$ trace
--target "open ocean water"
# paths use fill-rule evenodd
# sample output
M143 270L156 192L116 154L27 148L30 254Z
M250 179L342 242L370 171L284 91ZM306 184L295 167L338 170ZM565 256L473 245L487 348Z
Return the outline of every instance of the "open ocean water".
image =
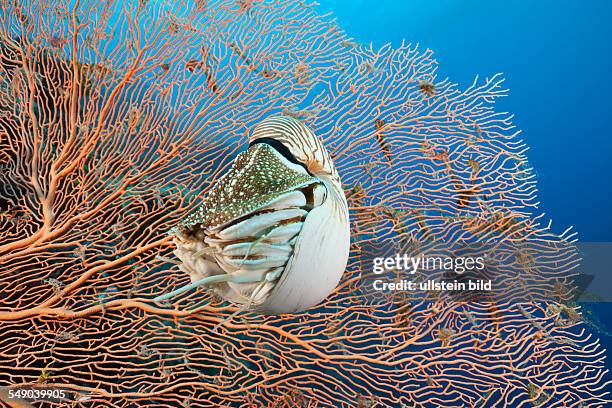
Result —
M573 1L561 0L520 1L454 0L387 0L379 2L364 0L320 0L320 10L333 12L339 23L357 42L381 45L388 43L398 45L404 40L433 50L439 63L439 78L447 77L465 87L473 82L475 73L484 78L502 71L510 92L508 97L502 99L498 109L515 114L514 122L523 132L521 136L530 148L527 154L538 176L540 208L553 223L553 231L560 232L573 225L580 242L612 242L612 135L610 122L612 111L612 24L612 2L604 0ZM612 350L612 302L583 303L587 317L608 353ZM608 357L606 365L612 369L612 363Z

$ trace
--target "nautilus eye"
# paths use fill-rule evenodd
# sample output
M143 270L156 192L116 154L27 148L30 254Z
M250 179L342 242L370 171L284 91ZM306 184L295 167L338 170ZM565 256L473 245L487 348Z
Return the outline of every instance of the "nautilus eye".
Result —
M174 252L181 261L180 269L190 275L192 284L155 299L159 301L168 299L195 287L205 285L229 301L267 313L283 313L298 312L316 305L332 292L337 285L345 269L349 251L349 219L346 199L333 163L321 142L307 126L294 118L278 116L266 119L253 130L248 149L238 155L231 169L210 189L197 210L185 218L173 231L176 248Z

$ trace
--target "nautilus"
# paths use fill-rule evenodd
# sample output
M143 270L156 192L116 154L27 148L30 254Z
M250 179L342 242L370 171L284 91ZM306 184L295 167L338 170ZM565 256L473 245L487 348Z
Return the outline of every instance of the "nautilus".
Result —
M350 231L348 207L339 176L328 152L310 128L292 117L274 116L264 120L252 130L248 149L238 154L230 170L211 187L197 209L183 220L172 231L180 270L190 275L192 283L167 294L157 297L157 301L166 300L191 289L204 285L228 301L263 313L274 314L299 312L317 305L336 288L346 267L350 243Z

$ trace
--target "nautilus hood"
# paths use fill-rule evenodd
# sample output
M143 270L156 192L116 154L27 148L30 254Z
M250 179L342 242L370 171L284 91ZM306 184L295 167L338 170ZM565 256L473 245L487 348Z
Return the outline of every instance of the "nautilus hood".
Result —
M244 215L255 211L267 205L286 192L304 187L319 181L300 166L290 162L274 148L267 144L262 143L252 145L249 149L239 154L229 172L224 175L208 192L198 209L183 220L178 228L184 227L188 228L196 225L203 229L213 229Z

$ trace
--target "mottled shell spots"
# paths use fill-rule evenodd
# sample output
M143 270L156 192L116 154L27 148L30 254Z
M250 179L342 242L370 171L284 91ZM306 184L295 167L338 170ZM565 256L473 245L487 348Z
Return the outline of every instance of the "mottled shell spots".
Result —
M200 223L202 228L211 229L248 214L266 205L283 193L317 182L319 181L304 171L295 170L289 166L287 160L271 147L265 144L258 144L239 154L229 172L219 180L207 194L199 208L183 220L178 227L189 227Z

